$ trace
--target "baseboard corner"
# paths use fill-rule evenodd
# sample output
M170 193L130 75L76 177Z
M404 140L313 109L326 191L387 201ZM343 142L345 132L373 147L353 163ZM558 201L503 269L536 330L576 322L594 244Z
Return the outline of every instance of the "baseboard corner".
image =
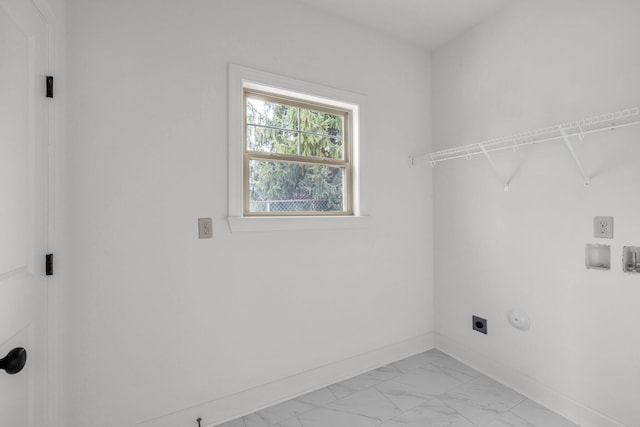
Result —
M533 400L583 427L629 427L596 410L576 401L547 385L525 374L507 366L466 346L460 342L443 334L435 333L435 348L445 353Z

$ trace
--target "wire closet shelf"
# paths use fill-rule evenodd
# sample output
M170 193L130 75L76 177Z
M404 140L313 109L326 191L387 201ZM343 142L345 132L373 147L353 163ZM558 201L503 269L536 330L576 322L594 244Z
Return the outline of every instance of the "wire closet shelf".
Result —
M542 128L505 137L491 139L480 142L434 152L423 156L424 163L434 166L440 162L461 158L468 158L478 155L487 155L492 152L508 149L516 150L520 147L549 141L562 140L566 142L568 137L576 136L582 139L587 134L640 124L640 111L638 107L633 107L628 109L564 123L549 127Z

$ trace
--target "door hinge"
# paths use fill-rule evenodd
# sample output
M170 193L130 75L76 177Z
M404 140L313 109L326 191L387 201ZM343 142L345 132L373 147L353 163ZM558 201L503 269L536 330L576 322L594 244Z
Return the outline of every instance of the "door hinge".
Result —
M49 98L53 98L53 76L46 76L46 97Z
M53 254L46 254L45 270L45 274L48 276L52 276L53 274Z

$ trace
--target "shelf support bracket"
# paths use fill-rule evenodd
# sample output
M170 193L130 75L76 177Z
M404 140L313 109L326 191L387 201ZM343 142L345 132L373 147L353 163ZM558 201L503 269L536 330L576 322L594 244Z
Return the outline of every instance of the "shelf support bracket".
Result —
M488 151L486 150L484 146L480 145L479 147L488 161L491 167L498 178L501 182L504 182L494 163L492 158ZM503 188L505 192L509 191L509 182L506 182Z
M576 154L572 144L564 129L560 129L561 134L564 141L580 173L583 178L584 185L588 186L592 183L590 179L586 173L581 163Z

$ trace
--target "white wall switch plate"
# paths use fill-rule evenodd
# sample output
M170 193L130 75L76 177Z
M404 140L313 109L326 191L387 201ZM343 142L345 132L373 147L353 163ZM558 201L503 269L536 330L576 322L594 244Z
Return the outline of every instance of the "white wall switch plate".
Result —
M199 218L198 221L198 230L199 238L202 239L212 238L213 233L212 224L212 219L210 218Z
M599 238L613 238L613 216L594 216L594 237Z

